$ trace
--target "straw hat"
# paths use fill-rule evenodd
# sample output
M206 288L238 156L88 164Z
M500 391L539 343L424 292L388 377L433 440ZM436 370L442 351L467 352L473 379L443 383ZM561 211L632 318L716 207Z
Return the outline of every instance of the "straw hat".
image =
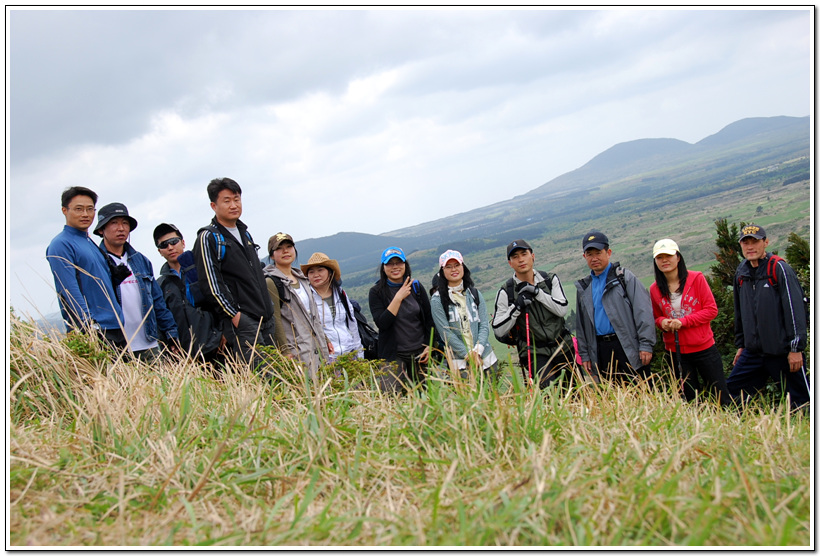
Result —
M307 276L309 270L314 267L321 266L330 269L332 273L331 279L341 279L341 274L339 264L335 259L331 259L323 253L318 252L312 254L306 264L300 265L302 272Z

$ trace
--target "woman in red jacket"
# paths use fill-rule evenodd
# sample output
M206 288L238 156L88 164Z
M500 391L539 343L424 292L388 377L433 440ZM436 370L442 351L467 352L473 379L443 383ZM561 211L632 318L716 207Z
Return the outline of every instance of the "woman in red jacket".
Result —
M710 323L718 314L717 306L710 288L702 273L694 271L687 271L685 263L676 243L670 239L663 239L655 243L653 250L655 277L656 281L650 287L650 293L656 325L663 331L665 347L674 354L676 349L675 331L678 335L680 347L680 369L678 373L682 380L683 395L687 401L695 400L699 390L709 391L717 397L720 405L729 405L732 399L727 389L722 359L715 345Z

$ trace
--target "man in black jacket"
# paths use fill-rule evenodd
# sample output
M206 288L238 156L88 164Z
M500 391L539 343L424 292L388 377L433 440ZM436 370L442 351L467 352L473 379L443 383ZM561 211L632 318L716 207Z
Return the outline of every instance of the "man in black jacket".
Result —
M274 346L274 329L273 308L257 253L259 246L254 243L244 223L239 219L242 213L241 188L237 182L229 178L217 178L210 181L207 190L215 216L210 225L200 229L193 250L200 289L207 305L221 325L230 352L254 369L262 362L254 348L256 344Z
M807 330L806 316L802 289L792 268L783 260L766 252L769 242L763 227L751 224L741 229L740 244L745 260L738 266L734 282L735 344L738 349L733 362L734 367L727 381L729 392L735 397L762 390L769 377L778 382L784 381L793 408L810 403L809 384L805 372L805 357L803 353L806 346Z
M220 327L216 326L213 315L209 312L195 306L190 296L183 277L181 264L178 260L185 250L185 242L179 229L174 224L162 223L153 230L153 236L158 252L167 261L161 268L158 282L162 290L166 305L173 315L177 325L180 343L184 351L190 350L191 355L206 361L214 360L220 347L224 345L224 338Z

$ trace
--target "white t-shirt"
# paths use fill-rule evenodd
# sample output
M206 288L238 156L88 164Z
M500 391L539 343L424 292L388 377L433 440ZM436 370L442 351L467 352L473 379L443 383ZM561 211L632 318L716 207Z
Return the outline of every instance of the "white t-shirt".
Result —
M130 349L135 352L158 347L158 341L149 341L143 325L143 318L141 293L137 279L133 272L121 283L119 288L124 320L124 332L126 340L130 342ZM126 252L121 258L109 253L115 264L124 263L131 271Z

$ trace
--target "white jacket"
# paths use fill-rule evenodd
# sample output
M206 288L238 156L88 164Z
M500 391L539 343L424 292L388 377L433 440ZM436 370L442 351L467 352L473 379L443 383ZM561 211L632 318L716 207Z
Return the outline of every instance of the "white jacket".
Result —
M317 307L318 318L322 323L325 336L333 345L334 353L329 356L331 361L344 354L354 352L358 359L363 359L364 353L358 329L357 322L353 314L352 301L348 297L348 303L350 307L350 314L348 315L347 309L336 289L332 288L335 310L335 319L329 306L317 292L311 286L311 291Z

